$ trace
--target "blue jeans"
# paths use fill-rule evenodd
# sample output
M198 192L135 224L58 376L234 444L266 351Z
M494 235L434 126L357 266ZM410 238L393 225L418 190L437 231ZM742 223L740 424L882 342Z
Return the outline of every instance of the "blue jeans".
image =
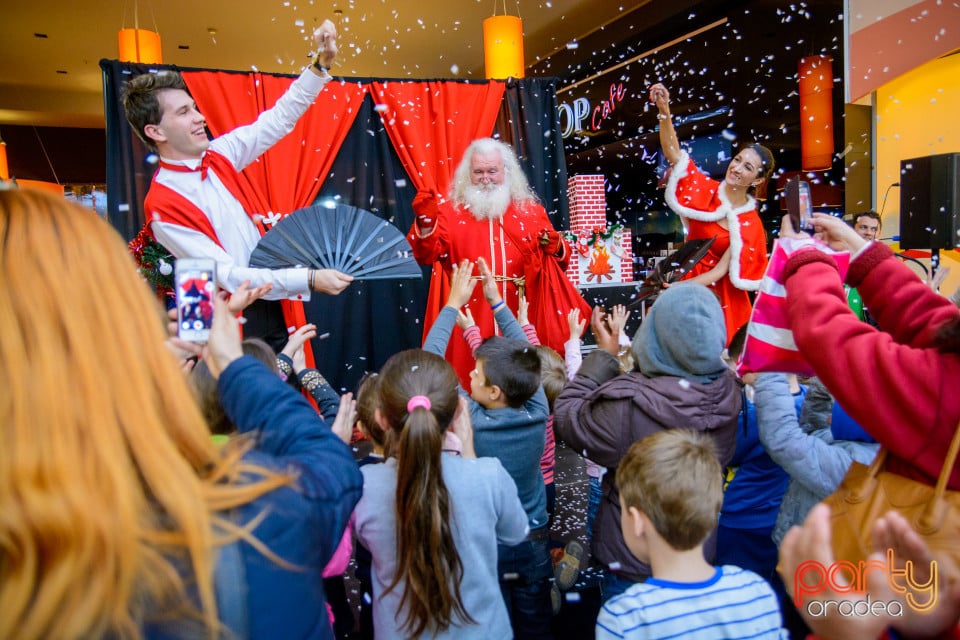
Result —
M737 529L719 525L717 532L717 551L715 561L716 566L733 565L755 572L769 582L773 581L778 559L778 549L771 537L771 528L761 529Z
M588 540L592 540L592 534L593 524L596 518L598 511L602 495L601 484L601 478L591 476L589 479L589 489L587 511L586 529Z
M550 596L551 578L553 574L552 562L547 548L548 542L547 530L542 529L534 533L533 538L514 546L498 545L498 569L501 592L510 616L514 637L525 639L552 638L551 630L552 608Z

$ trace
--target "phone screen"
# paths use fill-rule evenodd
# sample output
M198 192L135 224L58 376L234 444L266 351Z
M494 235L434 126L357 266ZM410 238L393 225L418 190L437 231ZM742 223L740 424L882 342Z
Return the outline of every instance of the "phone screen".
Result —
M808 183L804 181L799 181L799 225L802 230L808 230L812 229L812 211L810 191Z
M804 181L794 179L787 182L784 191L788 212L794 231L798 232L812 229L812 205L809 184Z
M215 261L207 259L195 259L187 258L177 260L175 265L176 301L178 312L178 336L183 340L199 342L207 342L213 319L213 303L216 292Z

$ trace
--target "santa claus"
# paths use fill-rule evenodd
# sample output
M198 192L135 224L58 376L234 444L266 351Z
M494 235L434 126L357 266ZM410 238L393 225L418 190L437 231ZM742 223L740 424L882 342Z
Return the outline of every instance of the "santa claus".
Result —
M448 198L432 192L419 192L413 203L416 218L407 237L418 262L425 265L439 263L444 277L432 283L425 321L427 331L447 297L435 289L448 282L452 266L467 258L473 262L482 256L493 271L507 305L517 313L519 292L524 291L529 305L529 320L535 327L542 343L563 354L563 343L569 339L569 326L566 319L571 308L579 308L585 318L591 309L564 275L571 249L553 226L531 189L511 147L490 137L471 142L455 174ZM450 341L446 356L453 365L465 387L469 387L469 373L474 367L474 360L468 345L457 335ZM467 306L484 337L495 335L496 329L492 312L478 287Z

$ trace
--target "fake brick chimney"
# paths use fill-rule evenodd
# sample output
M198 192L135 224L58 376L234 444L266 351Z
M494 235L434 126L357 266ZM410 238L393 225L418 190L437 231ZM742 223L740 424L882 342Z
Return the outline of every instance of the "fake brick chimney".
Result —
M589 230L607 227L605 191L605 178L603 174L591 175L573 175L568 178L568 194L571 230L575 235L581 230ZM633 260L630 230L625 228L623 232L624 253L620 265L620 282L628 283L633 281ZM575 286L588 285L580 280L580 273L575 246L566 275Z

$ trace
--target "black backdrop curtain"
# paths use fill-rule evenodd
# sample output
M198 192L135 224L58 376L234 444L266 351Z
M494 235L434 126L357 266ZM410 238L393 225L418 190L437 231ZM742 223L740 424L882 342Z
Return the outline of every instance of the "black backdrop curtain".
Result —
M420 347L422 335L422 322L429 279L429 267L423 268L423 280L356 282L339 296L316 295L305 306L308 321L318 325L318 334L330 333L328 339L312 341L317 367L340 392L353 391L365 372L378 370L389 356L403 349ZM411 203L416 193L386 133L370 95L366 95L358 115L318 193L317 201L333 200L365 209L386 219L406 233L414 218ZM546 208L556 229L567 229L569 214L566 192L566 172L556 106L555 79L533 78L508 83L495 133L517 149L521 165ZM179 69L170 65L150 66L101 59L104 82L107 141L108 219L127 240L133 238L144 224L142 204L156 165L150 161L150 152L132 132L123 115L121 93L126 79L154 69ZM369 79L349 79L345 81L365 82Z
M305 304L306 318L318 325L318 336L329 331L330 339L312 341L318 369L333 382L335 378L344 391L354 390L363 372L378 370L390 356L400 350L419 347L421 343L423 314L429 282L430 267L424 267L422 280L356 282L338 296L315 295ZM380 117L368 95L317 197L318 202L333 201L362 208L388 220L403 231L408 230L414 219L411 203L416 193L387 135Z
M495 133L505 142L514 147L534 191L541 199L556 229L569 229L569 205L567 195L567 176L562 137L558 116L558 104L555 78L527 78L508 80L502 105L495 127Z

